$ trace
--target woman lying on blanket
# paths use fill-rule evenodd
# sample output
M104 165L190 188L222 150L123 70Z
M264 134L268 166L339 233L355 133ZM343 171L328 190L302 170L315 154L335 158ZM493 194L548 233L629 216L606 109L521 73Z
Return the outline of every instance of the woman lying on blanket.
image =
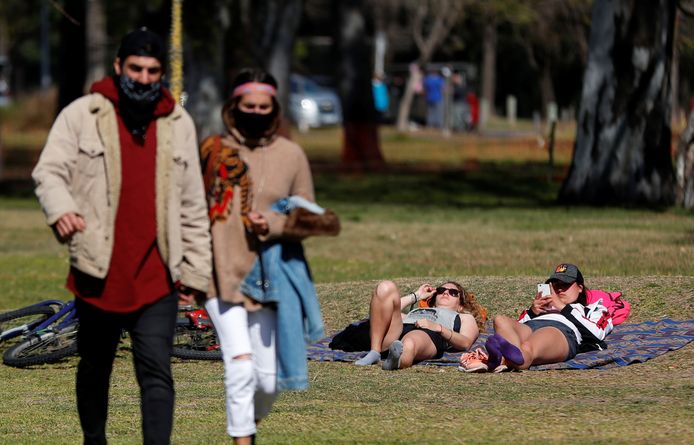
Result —
M368 365L377 363L380 359L382 351L388 350L388 355L381 366L385 370L404 369L419 361L441 357L444 351L451 349L459 351L468 349L476 340L486 318L486 310L476 302L474 295L466 290L458 283L450 281L436 287L426 284L421 285L417 291L401 297L396 285L391 281L382 281L376 288L370 301L370 331L371 349L365 356L354 363L358 365ZM405 315L401 311L421 300L427 301L425 307L417 307Z
M518 369L527 369L532 365L555 363L572 359L577 353L590 350L602 349L606 346L603 340L613 327L612 319L607 310L599 301L590 305L586 304L586 292L583 275L574 264L560 264L546 281L550 288L548 297L537 293L530 307L522 313L518 321L505 316L498 316L493 319L495 332L486 342L487 357L479 350L461 357L461 368L467 372L492 370L498 372L511 368Z

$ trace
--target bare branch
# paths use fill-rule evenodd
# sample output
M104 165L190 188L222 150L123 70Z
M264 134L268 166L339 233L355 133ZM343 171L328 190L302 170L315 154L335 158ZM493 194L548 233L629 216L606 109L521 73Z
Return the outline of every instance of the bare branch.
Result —
M48 0L54 8L55 9L62 15L72 23L77 26L81 26L81 23L74 18L65 11L63 7L54 0Z
M681 0L677 2L677 6L678 8L685 16L690 17L694 17L694 2L685 0Z
M426 46L423 34L423 23L427 13L427 6L426 2L420 2L417 7L415 15L413 22L413 38L420 52L423 52Z

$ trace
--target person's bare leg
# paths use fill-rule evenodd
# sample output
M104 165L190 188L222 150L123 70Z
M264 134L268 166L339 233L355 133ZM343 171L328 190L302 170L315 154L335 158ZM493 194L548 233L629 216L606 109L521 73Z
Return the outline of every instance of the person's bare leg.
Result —
M509 317L503 316L497 316L493 319L495 334L488 339L485 345L489 357L488 362L489 370L492 371L501 363L502 356L506 357L509 364L516 364L523 363L525 358L520 349L520 344L532 335L532 330L528 327Z
M410 367L415 363L423 360L430 359L436 356L436 347L428 334L420 330L416 330L410 332L402 338L402 344L403 346L402 353L399 358L398 369L404 369Z
M234 437L233 439L234 445L252 445L253 443L253 437L255 436L246 436L242 437Z
M509 342L518 347L525 340L532 334L532 330L527 326L520 323L516 320L506 316L497 316L493 318L494 329L495 333L501 336Z
M399 337L402 331L402 318L400 310L400 295L396 285L391 281L387 280L379 283L373 293L370 304L370 330L371 350L362 358L356 361L355 364L360 365L367 365L377 363L380 359L380 353Z
M569 352L569 346L565 336L559 329L552 327L543 327L533 332L527 340L522 341L520 348L525 359L523 364L515 367L518 369L527 369L534 364L545 364L561 362L565 360Z

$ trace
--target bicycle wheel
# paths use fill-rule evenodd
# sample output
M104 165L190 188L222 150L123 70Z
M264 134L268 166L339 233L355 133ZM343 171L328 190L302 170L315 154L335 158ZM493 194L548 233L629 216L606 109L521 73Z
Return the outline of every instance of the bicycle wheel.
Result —
M217 337L213 328L204 329L196 328L186 319L180 319L177 323L172 354L172 356L183 359L204 360L222 360L221 353L219 349Z
M15 367L24 367L41 364L52 363L69 356L77 354L77 341L78 323L73 323L60 329L46 331L39 334L33 334L5 351L3 358L4 364Z
M0 343L27 333L54 314L55 310L54 307L46 305L35 305L0 314Z

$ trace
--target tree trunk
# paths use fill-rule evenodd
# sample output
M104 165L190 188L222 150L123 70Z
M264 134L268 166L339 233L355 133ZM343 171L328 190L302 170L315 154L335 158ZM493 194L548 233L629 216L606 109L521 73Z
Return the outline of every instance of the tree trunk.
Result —
M680 81L679 77L680 66L679 68L680 52L677 44L673 44L671 76L671 93L673 121L678 128L681 123L686 117L684 110L680 107L679 98L679 85ZM680 11L677 9L675 20L673 42L677 42L680 27L681 17Z
M686 209L694 209L694 113L690 113L688 124L682 133L678 144L676 160L676 176L677 180L676 195L676 203Z
M556 99L551 70L550 58L546 57L542 63L542 69L540 77L540 88L542 104L542 108L547 118L549 117L549 105L552 103L556 103Z
M61 42L59 53L60 67L58 78L59 87L58 102L58 112L74 100L82 96L86 72L85 57L85 32L84 28L85 18L85 2L81 0L66 0L63 4L64 11L78 23L74 23L65 15L61 16L60 29Z
M670 118L670 75L676 0L662 0L643 2L636 0L603 0L593 4L589 59L584 79L574 154L570 171L560 193L561 202L633 205L668 205L674 201L674 177L670 152L671 135Z
M497 36L496 23L493 18L489 18L484 27L483 36L482 82L481 89L482 95L482 99L486 101L488 106L489 117L494 115L495 87L496 56Z
M225 99L224 93L228 83L225 59L230 49L227 39L227 34L230 28L231 14L226 2L197 2L183 1L182 7L183 29L184 74L183 79L184 89L188 97L186 108L192 117L196 125L198 139L201 140L211 135L225 132L221 114L222 105Z
M284 110L288 108L288 101L290 86L290 77L292 54L296 34L301 18L303 9L302 0L294 0L290 1L285 1L282 9L277 12L278 22L274 31L275 33L269 52L269 59L267 63L267 69L276 79L278 83L278 99Z
M339 89L342 101L344 136L341 157L343 169L350 171L371 170L380 170L386 162L381 154L376 112L371 91L372 65L366 62L372 60L365 20L363 15L364 5L362 0L345 0L336 2L339 21L338 49L339 59Z
M403 132L408 129L410 113L417 83L421 82L421 73L418 69L416 64L413 64L413 67L411 67L407 82L401 99L398 108L397 128L399 132Z
M88 90L92 83L103 78L107 74L106 66L107 62L106 57L107 38L106 31L106 18L104 8L103 0L87 0L86 5L86 66L87 72L84 91Z
M262 67L274 76L278 83L278 101L283 109L287 111L290 86L290 76L292 55L296 34L303 12L303 0L274 0L266 2L255 2L251 7L252 17L251 21L254 25L250 30L254 36L253 48L254 46L253 56L257 65ZM289 125L286 112L279 132L285 136L289 137Z

